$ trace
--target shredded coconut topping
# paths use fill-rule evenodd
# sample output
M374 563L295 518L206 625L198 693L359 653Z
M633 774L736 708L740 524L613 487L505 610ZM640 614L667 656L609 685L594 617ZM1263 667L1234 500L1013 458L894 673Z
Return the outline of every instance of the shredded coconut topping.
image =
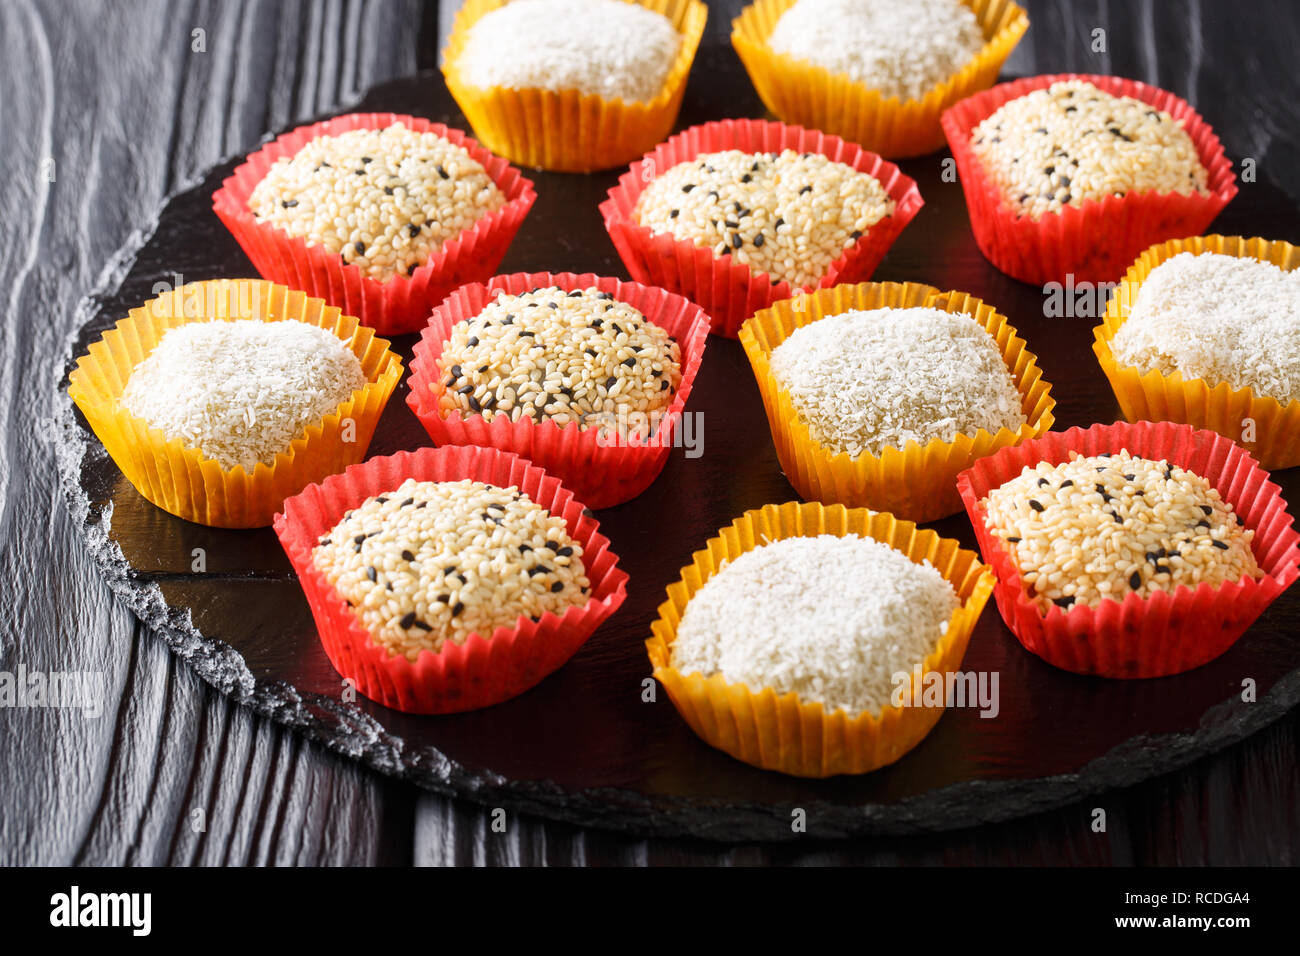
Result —
M431 132L415 132L398 123L382 130L359 129L314 139L291 157L280 157L254 189L248 203L254 216L314 245L321 245L374 280L386 281L397 275L409 276L452 239L504 205L507 199L482 167L466 150Z
M340 339L325 330L297 321L197 321L168 329L152 352L134 368L121 397L122 406L166 435L202 452L228 470L240 466L250 473L259 461L269 465L312 425L334 411L367 381L357 358Z
M1284 405L1300 399L1300 271L1283 271L1272 263L1211 253L1181 253L1153 268L1141 285L1129 315L1110 343L1118 363L1168 375L1179 371L1185 379L1204 379L1212 386L1225 381L1234 390L1250 387L1259 396L1270 396Z
M514 486L503 488L477 481L425 482L409 479L395 490L371 498L349 513L312 550L313 563L352 608L375 642L414 661L423 649L438 651L447 640L460 644L475 632L488 639L498 626L514 627L522 615L538 622L546 612L562 615L568 606L585 603L591 587L581 557L584 549L570 537L563 518L551 514Z
M799 0L780 17L768 41L774 52L791 55L881 92L886 98L921 99L930 90L962 69L982 48L986 41L974 12L957 0Z
M1066 81L1027 94L1005 104L972 130L971 147L1011 206L1034 219L1072 203L1135 192L1205 193L1208 175L1197 154L1196 147L1181 122L1135 98L1113 96L1084 81Z
M881 542L853 535L842 537L826 535L779 540L744 553L712 576L687 604L672 647L672 665L682 673L721 674L729 682L746 684L754 693L769 686L782 695L794 690L803 702L821 701L827 710L843 709L851 716L867 711L878 712L889 703L894 675L923 662L936 648L960 602L952 586L929 563L918 564Z
M816 153L787 151L757 154L734 150L701 154L694 159L671 167L653 180L640 195L635 213L637 221L656 233L666 233L714 250L771 277L774 285L783 279L798 287L815 285L844 250L883 218L892 214L896 204L876 178Z
M1158 591L1172 592L1180 585L1216 584L1262 575L1250 548L1254 532L1241 526L1232 508L1204 478L1164 461L1131 456L1125 449L1117 455L1083 457L1075 454L1070 462L1057 465L1041 462L991 492L982 502L986 526L1000 539L1019 567L1030 598L1045 611L1055 605L1066 609L1077 603L1095 606L1105 599L1123 600L1130 591L1146 598Z
M1019 393L995 341L968 313L952 314L930 307L853 311L826 317L796 330L771 354L771 369L779 384L789 391L797 414L815 440L836 454L879 456L885 448L903 449L908 442L951 441L959 434L972 435L982 428L995 435L1002 427L1017 432L1026 422Z
M514 0L480 18L470 29L457 65L469 85L480 88L543 89L553 91L576 89L582 94L629 101L650 101L661 92L682 40L670 20L662 14L624 0Z

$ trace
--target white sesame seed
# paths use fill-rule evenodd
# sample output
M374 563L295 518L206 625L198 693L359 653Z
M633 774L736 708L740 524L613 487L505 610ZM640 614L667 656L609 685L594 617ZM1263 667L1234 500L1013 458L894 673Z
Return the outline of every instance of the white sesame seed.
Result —
M799 287L815 285L846 248L893 211L896 205L876 178L816 153L748 153L738 150L701 154L692 160L675 165L655 178L640 195L635 212L636 221L657 233L666 233L732 258L756 271Z
M1122 451L1114 455L1085 457L1073 454L1071 461L1057 465L1041 462L989 493L981 503L986 527L1001 540L1020 570L1030 598L1044 610L1081 604L1094 606L1106 599L1122 600L1130 591L1146 598L1159 591L1173 592L1179 585L1216 584L1262 575L1250 547L1254 532L1242 526L1232 508L1204 478L1163 460L1144 459Z
M1135 192L1205 193L1208 173L1198 158L1195 145L1178 120L1133 97L1114 97L1085 81L1064 81L1010 100L971 131L971 147L1011 206L1034 219L1072 203Z
M455 324L438 360L439 377L433 384L442 411L479 415L489 420L506 413L514 420L524 417L563 424L576 421L580 430L595 427L644 440L649 420L639 420L629 431L625 412L654 413L670 406L682 379L680 345L635 308L594 287L571 291L549 286L516 295L501 293L475 316Z
M412 272L440 250L445 242L472 227L475 222L504 205L507 197L466 150L431 132L415 132L398 123L382 130L356 129L338 135L317 137L292 156L279 158L249 197L249 207L256 218L326 249L361 269L368 277L382 281Z
M459 644L475 632L487 639L498 626L514 627L521 615L538 621L547 611L561 616L568 606L585 603L591 587L581 558L584 549L569 536L564 519L549 513L514 486L503 488L477 481L421 482L410 478L395 490L368 499L339 522L312 550L313 563L354 611L374 641L413 661L423 649L436 651L448 640Z

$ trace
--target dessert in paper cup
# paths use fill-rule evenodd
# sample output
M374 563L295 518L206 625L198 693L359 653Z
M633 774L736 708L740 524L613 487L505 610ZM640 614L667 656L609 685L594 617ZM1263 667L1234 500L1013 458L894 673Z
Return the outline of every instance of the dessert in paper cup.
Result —
M701 361L709 331L709 317L693 302L663 290L591 274L519 273L460 288L435 310L414 351L408 403L436 445L478 445L516 452L560 479L592 508L603 508L627 501L644 491L659 475L671 451Z
M520 457L492 448L453 446L373 458L289 498L274 527L298 575L330 662L368 698L402 712L431 714L459 712L493 705L525 692L565 663L625 600L627 579L594 517L559 481Z
M674 125L709 10L700 0L631 0L640 10L624 10L606 0L514 0L468 0L459 10L444 52L442 69L448 88L480 139L494 151L523 166L562 172L591 172L626 164L664 138Z
M1265 468L1276 470L1300 466L1300 271L1300 247L1279 240L1213 235L1174 240L1149 248L1133 263L1109 301L1102 324L1096 327L1094 350L1128 421L1177 421L1214 431L1238 442Z
M634 280L686 295L712 316L713 332L734 338L749 315L801 290L867 279L924 202L915 183L894 165L856 145L818 131L761 120L725 120L689 128L654 149L624 173L601 207L606 229Z
M669 588L646 645L655 675L689 726L704 742L754 766L803 777L864 773L892 763L916 746L942 717L944 703L923 700L925 676L958 671L975 624L994 586L993 575L974 552L889 514L792 501L747 512L710 540ZM816 600L786 607L811 589L818 591ZM837 565L834 574L821 573L829 562ZM835 619L814 616L827 609ZM845 662L863 665L861 674Z
M943 128L958 168L976 241L984 256L1002 272L1028 283L1116 281L1141 252L1154 243L1202 232L1237 192L1235 174L1214 131L1187 102L1168 92L1134 80L1100 75L1061 74L1032 77L999 85L958 102L943 113Z
M873 6L804 1L810 22L799 24L800 11L790 14L797 0L755 0L733 21L731 40L764 104L781 120L840 136L888 158L905 158L934 152L945 144L940 114L954 103L992 86L1003 64L1030 25L1025 11L1010 0L968 0L969 23L955 23L950 10L937 31L926 32L924 52L893 41L886 26L872 20ZM895 0L896 13L910 20L934 7L933 3L920 7L908 0ZM860 28L865 37L844 29L843 17L862 17ZM863 38L884 46L877 56L864 57ZM892 74L873 81L868 74L883 72L886 65L894 67ZM916 74L917 61L928 70L922 75ZM905 42L916 45L915 33Z
M1172 423L1139 422L1077 428L1052 433L978 461L958 478L959 488L984 557L997 574L996 601L1005 622L1025 648L1058 668L1115 679L1170 676L1199 666L1226 652L1300 573L1300 539L1279 488L1247 452L1219 434Z
M968 294L911 283L864 283L832 287L777 303L755 314L742 328L740 337L758 382L776 451L786 476L804 499L887 511L912 521L927 522L961 511L956 475L980 457L1047 432L1054 420L1051 390L1024 341L995 308ZM968 379L950 378L949 369L968 368Z
M531 180L459 130L417 117L388 113L353 113L293 129L248 156L213 196L213 209L262 276L322 298L385 336L417 331L433 307L459 285L492 276L536 198Z
M69 394L128 481L150 502L174 515L207 526L249 529L269 525L285 498L363 458L383 409L402 375L402 361L373 330L317 299L266 281L223 279L186 284L137 307L92 345L70 374Z

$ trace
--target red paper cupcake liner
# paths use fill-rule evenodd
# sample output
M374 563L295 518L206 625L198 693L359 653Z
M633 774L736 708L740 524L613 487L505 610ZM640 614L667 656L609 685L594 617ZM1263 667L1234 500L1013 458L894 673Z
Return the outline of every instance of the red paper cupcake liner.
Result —
M523 693L565 663L625 599L628 575L617 567L617 559L590 512L555 478L515 455L492 448L450 447L399 453L357 464L287 500L274 522L275 530L297 573L314 616L324 649L335 669L367 697L398 711L427 714L459 712L489 706ZM538 623L522 615L514 627L500 626L488 640L475 633L462 644L447 643L437 652L423 650L414 663L374 642L357 617L313 563L310 555L320 538L366 499L396 488L408 478L432 481L479 480L503 487L516 486L549 512L564 517L570 535L581 544L592 594L584 605L568 607L562 616L547 612Z
M1214 432L1170 423L1120 423L1051 433L981 459L958 476L958 489L974 528L984 560L992 566L999 580L994 594L1003 619L1026 649L1067 671L1116 678L1164 677L1203 665L1226 651L1276 598L1300 576L1300 540L1278 486L1244 449ZM1028 598L1016 564L1001 542L986 526L980 501L990 492L1041 461L1057 464L1068 461L1071 452L1092 456L1124 450L1151 460L1165 459L1206 479L1231 504L1245 526L1255 532L1251 548L1265 576L1154 594L1145 598L1131 592L1121 601L1105 600L1095 606L1053 607L1045 612Z
M625 266L636 281L683 294L704 308L713 318L713 332L735 339L743 322L754 313L801 290L784 280L774 284L770 274L753 271L727 254L721 255L666 233L655 233L637 222L634 214L639 195L658 174L705 152L737 149L749 152L794 151L818 153L876 178L896 204L895 212L874 225L833 262L817 284L801 287L805 291L868 280L894 241L924 204L916 183L888 161L838 137L777 122L744 119L717 121L689 128L666 141L628 168L600 208L606 227Z
M383 113L354 113L288 131L249 156L213 195L213 209L263 277L321 298L385 336L417 331L433 307L460 284L484 280L494 273L536 198L533 183L508 163L459 130L410 115ZM385 282L365 276L360 268L301 237L292 237L276 226L256 220L247 204L252 192L279 158L292 156L317 136L336 135L355 129L381 129L399 122L418 132L432 132L467 150L505 195L508 202L447 242L410 276L397 275Z
M519 454L560 479L592 508L603 508L624 502L644 492L663 470L702 359L710 325L709 317L700 306L662 289L591 274L518 273L493 278L489 283L468 285L457 290L435 309L413 353L407 402L436 445L474 445L498 448ZM595 287L640 310L646 318L678 339L681 349L682 379L673 401L649 441L601 445L597 429L580 430L576 422L561 426L552 421L512 420L498 415L490 421L479 415L464 416L458 411L443 413L438 402L445 389L436 363L456 323L475 316L500 293L519 294L535 288L555 286L569 291Z
M942 126L959 170L974 235L981 252L997 269L1019 280L1037 284L1065 280L1069 274L1077 281L1117 281L1135 258L1153 244L1174 238L1201 233L1237 192L1235 176L1216 133L1185 100L1156 87L1119 77L1078 74L1039 75L1003 84L958 102L943 113ZM1007 202L971 149L970 138L975 127L1007 102L1060 81L1085 81L1112 95L1133 97L1181 120L1207 173L1208 195L1141 192L1072 204L1036 220L1016 212Z

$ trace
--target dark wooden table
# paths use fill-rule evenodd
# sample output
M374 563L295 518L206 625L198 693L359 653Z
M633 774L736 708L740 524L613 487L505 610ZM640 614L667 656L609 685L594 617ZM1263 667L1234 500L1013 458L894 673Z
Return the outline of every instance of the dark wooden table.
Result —
M267 132L349 104L371 84L433 66L453 7L409 0L65 2L61 0L6 0L0 7L0 300L4 301L0 338L0 604L8 620L0 633L0 670L98 672L107 692L101 717L49 708L0 710L0 864L818 863L939 864L1291 864L1300 856L1300 711L1262 733L1174 775L1077 806L1010 823L938 835L842 844L719 847L702 843L633 840L519 818L498 835L483 811L384 779L228 701L199 680L110 596L74 532L59 491L47 425L79 299L93 286L113 253L152 215L160 200L222 157L247 151ZM1258 172L1300 202L1300 87L1291 68L1300 40L1300 17L1289 0L1244 4L1225 1L1030 2L1031 30L1006 67L1014 75L1072 70L1121 74L1158 84L1190 99L1214 123L1232 158L1254 158ZM706 43L724 45L740 0L713 1ZM1110 826L1102 835L1089 828L1092 805L1105 806ZM1106 52L1093 52L1096 29L1105 30Z

